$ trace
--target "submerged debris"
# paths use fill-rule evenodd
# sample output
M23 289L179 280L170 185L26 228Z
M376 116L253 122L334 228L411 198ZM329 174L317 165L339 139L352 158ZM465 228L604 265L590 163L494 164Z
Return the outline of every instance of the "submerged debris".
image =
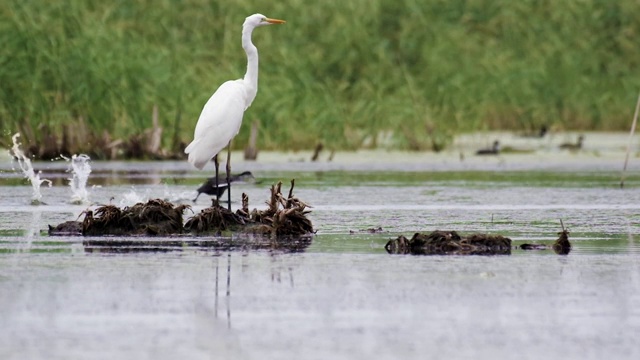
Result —
M456 231L437 231L427 234L417 233L409 240L401 235L396 239L390 240L385 246L386 251L391 254L443 255L509 255L511 252L511 239L499 235L479 234L473 234L466 237L461 237Z
M50 225L48 227L48 236L82 236L82 222L76 221L67 221L54 227Z
M379 233L383 233L384 231L382 227L379 227L375 228L371 228L361 229L357 231L353 230L350 230L350 234L363 233L372 233L370 234Z

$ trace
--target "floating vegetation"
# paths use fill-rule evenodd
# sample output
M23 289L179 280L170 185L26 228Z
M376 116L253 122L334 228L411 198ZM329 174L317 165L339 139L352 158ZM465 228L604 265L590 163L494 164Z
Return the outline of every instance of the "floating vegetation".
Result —
M203 210L188 221L184 226L185 230L195 234L220 234L226 231L259 234L271 237L293 237L313 233L313 225L306 215L311 211L307 210L309 206L294 196L293 191L295 183L292 179L290 190L286 199L281 192L282 182L272 186L270 199L267 203L268 207L266 210L248 210L248 197L244 193L242 199L242 208L233 213L215 202L212 207Z
M439 255L510 255L512 250L511 239L502 235L480 234L472 234L464 237L453 231L441 231L437 230L429 234L415 233L411 239L408 239L402 235L395 239L389 240L385 246L385 250L391 254ZM552 245L542 244L522 244L514 248L522 250L551 250L560 255L567 255L571 250L571 244L568 237L569 232L564 226L561 219L562 231L558 233L559 237Z
M473 234L466 237L461 237L456 231L441 231L437 230L429 234L415 233L411 239L408 239L402 235L395 239L389 241L385 246L386 251L391 254L439 255L507 255L511 254L511 239L500 235L480 234Z
M121 236L171 236L189 234L198 236L219 235L259 235L263 238L293 242L298 241L301 237L313 235L314 230L311 222L307 216L309 206L293 195L294 181L293 179L287 198L281 194L282 182L271 187L271 195L265 210L248 210L248 196L243 193L242 208L233 213L215 202L212 207L204 209L183 224L183 213L192 207L188 205L175 205L164 200L156 199L129 207L121 208L114 205L102 205L93 211L89 210L85 211L83 221L68 221L55 227L49 225L49 235L73 235L96 236L116 235ZM253 241L259 237L244 237L251 240L246 244L253 244L258 247L275 246L273 241L266 244ZM209 242L205 246L219 246L218 242ZM129 240L121 240L121 244L129 244ZM132 241L140 246L141 241ZM106 242L116 244L111 239ZM227 244L223 246L237 246ZM182 239L177 242L183 243Z
M82 234L86 236L121 235L145 235L149 236L182 234L183 230L183 221L182 217L184 210L190 209L190 205L180 205L176 206L166 201L158 199L150 200L145 204L139 203L131 207L127 207L121 209L113 205L102 205L94 211L86 211L84 219L82 223Z

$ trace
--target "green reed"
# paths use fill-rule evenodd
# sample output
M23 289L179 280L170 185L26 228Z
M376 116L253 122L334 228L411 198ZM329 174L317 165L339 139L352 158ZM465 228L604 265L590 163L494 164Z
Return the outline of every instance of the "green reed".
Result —
M255 30L254 41L260 51L260 84L257 98L249 110L234 146L245 147L251 120L260 119L259 147L265 149L310 149L319 141L332 148L347 149L374 146L428 150L457 132L493 129L534 129L544 124L560 129L615 130L627 129L639 87L640 25L634 18L640 11L640 3L633 0L610 1L496 0L329 0L316 4L301 0L285 0L268 4L257 1L166 0L152 1L7 0L0 4L0 123L4 134L30 127L36 142L41 123L56 129L84 120L94 133L108 132L115 138L126 138L150 127L152 107L158 105L165 149L188 142L203 104L222 82L243 76L247 61L240 45L240 28L245 16L257 12L289 21L286 25Z

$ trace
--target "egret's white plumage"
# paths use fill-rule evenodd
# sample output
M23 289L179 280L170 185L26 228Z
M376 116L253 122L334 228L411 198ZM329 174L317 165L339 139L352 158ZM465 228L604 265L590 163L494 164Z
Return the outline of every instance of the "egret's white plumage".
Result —
M204 107L195 128L194 139L185 149L185 153L189 154L188 161L198 169L202 169L211 158L220 152L239 131L245 109L247 108L247 95L241 80L226 81L218 89L207 102Z
M255 14L246 18L243 25L242 38L242 45L247 55L247 71L244 78L223 83L210 98L204 106L195 128L194 139L185 149L185 153L188 154L188 161L200 170L228 144L239 131L244 112L252 103L257 93L258 77L258 52L251 40L252 31L257 27L272 24L283 24L284 20L271 19L259 14Z

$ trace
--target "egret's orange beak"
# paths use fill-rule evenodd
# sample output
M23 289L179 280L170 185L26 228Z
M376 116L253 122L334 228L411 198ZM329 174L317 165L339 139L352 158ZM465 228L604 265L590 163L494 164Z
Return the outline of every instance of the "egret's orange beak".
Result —
M266 18L265 21L271 24L283 24L287 22L285 20L281 20L277 19Z

